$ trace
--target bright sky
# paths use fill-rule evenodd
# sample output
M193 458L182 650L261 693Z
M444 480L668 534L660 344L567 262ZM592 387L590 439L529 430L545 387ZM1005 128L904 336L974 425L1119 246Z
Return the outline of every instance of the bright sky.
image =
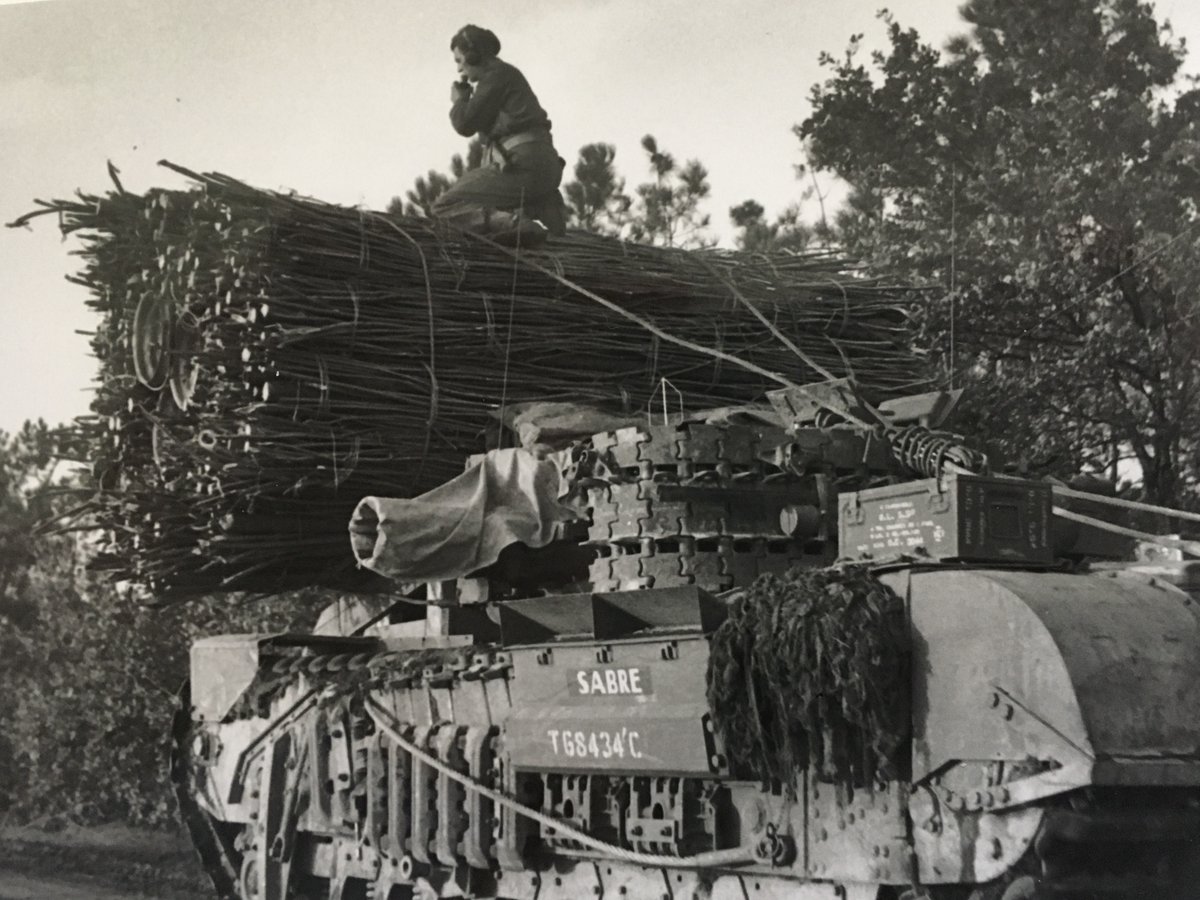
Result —
M261 187L290 189L328 201L381 208L430 168L442 170L465 145L447 121L449 86L455 75L448 43L456 29L469 21L493 29L503 42L502 57L523 70L553 120L556 145L571 166L581 145L601 140L617 145L617 167L632 186L647 176L639 139L648 132L679 159L698 158L709 168L713 195L707 210L726 235L728 207L754 197L773 215L801 197L792 166L801 160L792 127L806 116L809 86L825 77L816 60L820 50L840 53L854 32L865 32L867 47L882 45L885 31L874 15L882 4L936 45L963 28L952 0L399 0L0 0L0 222L12 221L42 199L69 197L76 188L99 194L110 187L104 164L111 159L131 191L185 183L154 164L163 157L192 169L221 171ZM94 327L83 302L87 292L62 280L78 266L49 217L27 231L0 228L0 429L12 432L28 417L59 423L86 411L95 365L76 330ZM1193 47L1200 43L1200 5L1191 0L1158 0L1157 9Z

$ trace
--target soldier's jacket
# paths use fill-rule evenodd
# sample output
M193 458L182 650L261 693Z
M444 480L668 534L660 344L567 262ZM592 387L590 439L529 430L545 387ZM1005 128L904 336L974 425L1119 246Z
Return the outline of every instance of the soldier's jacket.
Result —
M493 143L524 132L543 130L549 132L551 123L523 74L515 67L497 58L490 63L469 97L464 97L453 104L450 113L451 123L458 133L467 137L477 134L486 142Z

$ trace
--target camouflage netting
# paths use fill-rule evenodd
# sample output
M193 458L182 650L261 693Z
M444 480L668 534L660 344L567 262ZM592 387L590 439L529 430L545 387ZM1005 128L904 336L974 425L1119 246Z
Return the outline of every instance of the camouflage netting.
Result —
M909 737L909 649L903 601L862 566L846 566L823 569L797 569L782 578L769 575L758 579L738 601L711 640L707 698L720 736L733 765L794 791L794 773L805 767L822 780L851 786L868 785L891 770L896 749Z

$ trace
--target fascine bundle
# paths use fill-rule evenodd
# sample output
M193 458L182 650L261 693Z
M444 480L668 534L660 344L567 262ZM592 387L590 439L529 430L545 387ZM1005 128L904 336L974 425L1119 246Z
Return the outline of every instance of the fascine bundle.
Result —
M164 162L196 183L186 190L124 191L49 202L14 224L57 212L62 230L81 237L83 269L71 279L87 286L100 321L91 343L101 365L91 415L76 420L69 438L89 457L95 479L78 506L75 523L100 528L105 536L96 564L164 599L220 590L272 592L318 585L353 591L386 587L375 575L357 569L345 531L351 512L362 495L415 496L459 473L467 456L496 445L495 412L517 402L561 400L662 416L659 397L669 391L671 412L758 401L773 382L730 362L659 338L566 284L600 295L665 333L731 355L799 383L822 379L745 306L750 302L820 367L884 395L920 388L922 362L910 348L907 290L859 273L831 254L754 256L730 252L663 249L577 233L535 252L513 252L431 220L387 215L254 188L217 173L200 175Z

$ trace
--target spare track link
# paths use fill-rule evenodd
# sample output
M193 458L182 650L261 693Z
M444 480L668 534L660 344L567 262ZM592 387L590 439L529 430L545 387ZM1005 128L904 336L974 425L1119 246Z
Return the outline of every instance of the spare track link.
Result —
M707 477L727 481L751 477L760 480L765 476L783 471L773 464L767 463L762 458L789 441L784 429L764 425L727 427L698 423L687 423L680 425L649 426L645 428L629 428L593 435L592 448L620 481L652 481L661 476L680 483Z
M779 531L779 510L790 504L817 504L814 482L787 477L784 469L772 462L776 449L789 441L783 429L767 426L730 428L699 423L624 429L593 436L593 448L609 483L589 488L590 524L587 543L599 554L588 572L594 591L614 591L695 584L713 591L748 584L764 573L780 574L806 558L800 546Z
M731 538L700 540L684 537L671 540L646 539L635 544L614 543L600 549L601 554L590 566L589 577L595 591L620 591L690 585L696 585L710 591L721 591L750 584L763 574L781 575L801 562L820 564L826 562L804 554L791 540L735 540Z

